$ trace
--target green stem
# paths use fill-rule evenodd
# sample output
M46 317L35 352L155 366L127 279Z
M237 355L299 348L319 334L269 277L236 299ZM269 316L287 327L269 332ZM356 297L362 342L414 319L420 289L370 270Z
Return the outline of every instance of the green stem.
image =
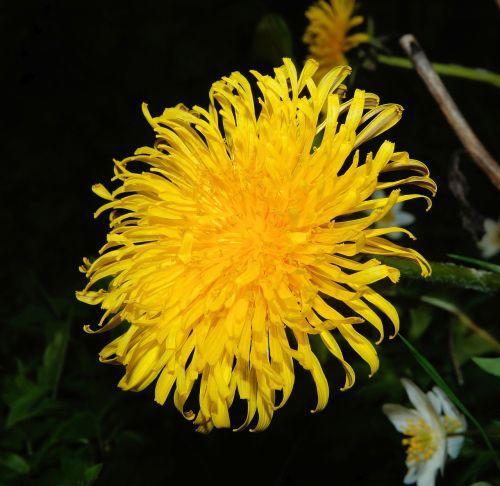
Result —
M500 274L449 263L444 263L430 262L432 270L432 275L425 280L431 283L442 283L458 287L471 289L487 293L494 293L500 291ZM403 277L411 279L423 279L420 272L420 268L412 262L401 258L395 257L377 256L378 260L387 265L398 269Z
M432 63L432 67L437 73L445 75L458 77L471 80L489 83L497 87L500 87L500 74L495 73L481 68L471 68L453 64ZM413 65L409 59L397 56L391 56L379 54L377 56L379 62L388 65L408 69L413 69Z

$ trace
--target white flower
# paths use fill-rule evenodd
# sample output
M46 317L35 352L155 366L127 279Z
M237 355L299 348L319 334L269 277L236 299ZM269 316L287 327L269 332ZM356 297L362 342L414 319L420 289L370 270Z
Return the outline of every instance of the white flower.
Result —
M395 404L384 404L383 411L396 428L406 436L402 441L407 453L406 463L408 471L404 479L404 484L410 484L417 483L417 486L434 486L438 469L443 473L447 453L452 458L457 458L463 442L463 436L457 434L466 430L466 421L449 400L441 389L435 387L427 395L408 379L401 379L414 409ZM453 434L452 438L446 435Z
M393 206L384 217L374 224L376 228L399 227L404 227L412 224L415 220L415 216L408 212L402 210L403 203L400 203ZM401 238L403 234L402 232L395 232L385 235L391 239L396 240ZM383 190L379 190L374 193L373 197L378 199L387 197Z
M490 258L497 254L500 250L500 220L496 221L488 218L484 220L484 227L485 233L482 238L478 243L478 247L481 249L483 258Z

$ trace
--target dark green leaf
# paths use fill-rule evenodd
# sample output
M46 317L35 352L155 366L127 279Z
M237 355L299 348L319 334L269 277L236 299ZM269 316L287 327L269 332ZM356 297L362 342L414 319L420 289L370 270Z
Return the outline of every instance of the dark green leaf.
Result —
M490 460L490 453L484 452L478 455L475 460L470 463L460 478L456 485L457 486L469 486L471 481L486 467Z
M472 360L482 369L488 373L500 377L500 357L492 358L487 358L473 357Z
M44 351L43 359L43 363L39 370L38 377L38 382L40 385L52 390L56 387L64 361L67 345L68 343L69 331L67 323L62 323L60 329L55 334L53 338Z
M456 354L459 364L461 365L469 361L472 357L481 355L486 353L490 353L494 351L493 347L490 343L485 341L482 337L471 333L470 330L462 326L455 326L454 329Z
M411 339L416 339L420 337L425 331L428 327L432 319L433 315L433 309L428 306L421 305L414 308L410 309L410 324L409 335Z
M278 65L282 63L282 58L285 57L293 58L293 46L292 37L286 22L280 15L274 14L266 14L259 22L257 26L254 42L254 54L257 59L268 62L274 65Z
M21 456L17 454L10 452L0 453L0 466L4 466L12 471L22 475L29 473L30 469L29 463Z
M86 482L85 485L90 485L94 483L97 479L102 469L102 463L101 463L91 466L87 467L84 472L84 478Z
M6 401L10 407L10 410L6 420L5 426L7 429L24 420L38 416L47 411L54 403L47 397L48 390L44 387L24 379L21 386L17 387L18 395L11 396L12 390L6 398ZM22 380L17 380L18 384Z

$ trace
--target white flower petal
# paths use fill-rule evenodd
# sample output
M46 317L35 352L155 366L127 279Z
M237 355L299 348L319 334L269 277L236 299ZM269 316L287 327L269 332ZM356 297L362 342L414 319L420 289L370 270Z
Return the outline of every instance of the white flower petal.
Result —
M459 420L462 425L462 428L458 429L457 432L461 432L465 431L467 427L467 423L465 418L458 410L455 406L449 399L447 396L439 387L435 386L431 392L438 398L440 402L442 407L442 411L445 415L455 419Z
M417 486L434 486L436 478L437 471L439 470L439 466L436 461L433 461L432 458L430 460L423 463L421 468L419 468L417 480Z
M410 380L403 378L401 380L411 402L415 407L417 411L433 430L440 439L444 439L445 432L438 415L433 405L427 396Z
M443 406L439 396L433 391L429 391L428 393L427 391L427 396L432 404L435 410L438 415L442 413L442 410Z
M407 427L409 422L420 419L420 415L416 411L397 404L385 404L381 407L383 412L388 418L399 432L404 432Z
M457 436L455 437L451 437L447 439L447 452L451 459L456 459L458 456L462 447L464 441L464 437L462 436Z
M437 442L437 449L433 456L427 461L435 464L435 467L440 469L442 474L444 473L444 469L446 460L447 449L446 434Z
M414 484L417 480L418 475L417 468L414 466L410 466L412 467L409 467L403 481L404 484Z

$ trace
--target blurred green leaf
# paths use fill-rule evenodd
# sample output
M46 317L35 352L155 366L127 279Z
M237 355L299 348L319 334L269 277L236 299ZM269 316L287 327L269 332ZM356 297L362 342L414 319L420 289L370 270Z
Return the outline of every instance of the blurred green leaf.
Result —
M425 332L429 325L432 319L434 313L432 308L428 306L421 305L414 308L410 309L410 322L409 335L410 339L417 339Z
M500 357L492 358L487 358L473 357L472 360L482 369L488 373L500 377Z
M16 424L30 418L41 415L52 405L52 401L47 398L48 390L46 387L32 381L26 377L27 368L24 363L18 360L17 365L17 374L13 377L8 377L4 383L4 388L2 396L4 402L9 408L9 412L6 419L5 426L8 430Z
M490 333L476 323L456 305L448 300L432 296L421 296L422 301L441 309L445 310L456 316L461 324L465 326L483 340L496 350L500 352L500 342Z
M65 456L61 458L61 467L64 480L63 481L64 486L90 486L96 481L101 471L102 467L102 463L89 465L87 460L81 457L75 456Z
M97 479L99 476L102 469L102 463L100 463L95 465L87 467L84 472L84 477L85 483L83 483L85 486L93 484Z
M30 466L28 462L21 456L12 452L6 452L0 454L0 465L12 471L21 475L27 474L30 470Z
M56 439L73 440L78 440L92 438L96 435L96 419L90 412L82 412L72 416L64 422L55 430L53 435Z
M257 25L253 49L255 57L259 60L268 62L274 65L281 64L283 57L293 58L293 43L291 33L285 20L280 15L274 14L268 14L263 16Z
M469 486L471 481L478 476L478 475L485 467L489 462L490 458L490 454L487 452L482 452L471 462L462 474L457 482L456 486Z
M495 349L491 344L476 334L471 333L469 329L463 326L457 326L454 327L454 332L456 356L459 364L461 365L465 363L475 356L479 356L484 354L493 352Z
M69 337L69 327L67 322L61 324L61 326L55 334L53 338L46 347L44 352L42 365L38 371L38 383L42 386L54 391L57 386L58 381L63 366Z
M97 435L97 428L96 419L90 412L81 412L69 417L63 421L60 418L56 424L52 424L50 434L46 436L42 444L38 447L34 462L45 462L49 461L51 457L60 455L59 448L72 447L76 444L85 446L91 443Z

